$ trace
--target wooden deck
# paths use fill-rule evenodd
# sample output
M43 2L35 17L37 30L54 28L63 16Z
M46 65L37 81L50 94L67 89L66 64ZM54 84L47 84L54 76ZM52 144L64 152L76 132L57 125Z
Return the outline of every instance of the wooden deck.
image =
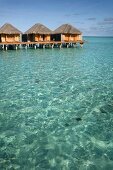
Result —
M77 44L79 44L81 48L82 47L84 43L85 42L81 40L79 41L46 41L30 42L31 41L27 42L0 42L0 50L1 50L16 49L14 50L25 48L25 49L30 48L35 48L33 49L42 48L63 48L67 47L65 48L72 47L76 47Z
M43 45L48 44L52 45L59 44L70 44L71 43L76 44L77 43L82 44L85 42L82 40L78 40L80 41L45 41L31 42L0 42L0 45L29 45L42 44Z

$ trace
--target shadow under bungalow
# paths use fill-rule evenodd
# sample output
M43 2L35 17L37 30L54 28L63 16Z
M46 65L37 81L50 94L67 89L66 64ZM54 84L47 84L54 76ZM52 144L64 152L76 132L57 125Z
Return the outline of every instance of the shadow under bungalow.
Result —
M59 27L53 31L43 25L38 23L34 25L30 28L23 34L22 32L12 25L7 23L0 28L0 48L6 50L10 48L8 47L13 47L13 49L24 48L29 48L27 47L35 48L35 49L39 47L43 48L50 47L48 48L59 47L73 47L77 44L80 44L81 47L84 42L82 39L82 33L76 28L71 25L67 24L64 24Z

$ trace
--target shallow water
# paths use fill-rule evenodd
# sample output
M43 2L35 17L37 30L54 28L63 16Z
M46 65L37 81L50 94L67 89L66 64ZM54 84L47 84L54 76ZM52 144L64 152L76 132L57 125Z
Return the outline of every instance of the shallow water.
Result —
M0 51L0 169L8 169L41 170L109 170L113 169L113 38L104 38L84 37L88 41L83 48L53 49L34 49L11 51Z

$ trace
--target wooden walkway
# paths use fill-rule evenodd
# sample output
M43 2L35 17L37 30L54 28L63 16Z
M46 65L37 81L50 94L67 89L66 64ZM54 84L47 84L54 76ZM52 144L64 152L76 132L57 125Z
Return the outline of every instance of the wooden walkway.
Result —
M71 43L76 44L77 43L82 44L85 42L82 40L78 40L80 41L45 41L31 42L15 42L17 41L13 42L0 42L0 45L27 45L40 44L44 45L45 44L50 44L50 45L54 44L52 45L57 44L70 44Z

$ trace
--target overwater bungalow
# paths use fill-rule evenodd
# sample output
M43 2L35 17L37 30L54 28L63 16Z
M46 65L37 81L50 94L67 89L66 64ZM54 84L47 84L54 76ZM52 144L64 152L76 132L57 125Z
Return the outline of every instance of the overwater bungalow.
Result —
M50 41L51 40L51 36L52 32L50 29L45 26L41 24L38 23L34 25L24 33L27 35L27 41L30 42L28 41L32 42L45 41Z
M22 32L10 24L6 23L0 29L0 49L6 50L8 49L29 48L54 48L59 47L57 48L68 47L75 47L79 45L82 47L84 42L82 39L82 33L76 28L71 25L67 24L62 25L56 29L57 30L51 31L50 29L43 25L38 23L39 24L36 24L29 29L23 34L22 33Z
M62 25L53 31L53 35L51 37L52 40L57 41L69 42L73 42L82 41L82 32L76 28L71 25L67 24L64 24Z
M21 34L23 33L12 25L8 23L4 24L0 29L0 42L3 43L9 43L14 42L12 43L16 42L20 42L21 40Z

